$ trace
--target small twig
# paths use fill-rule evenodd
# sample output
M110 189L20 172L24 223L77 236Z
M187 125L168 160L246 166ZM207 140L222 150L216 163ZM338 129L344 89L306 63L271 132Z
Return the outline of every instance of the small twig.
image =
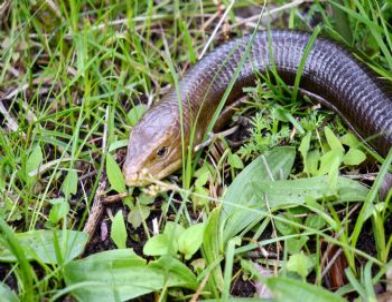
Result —
M106 29L107 27L114 26L127 26L129 22L129 18L122 18L115 20L98 24L91 27L91 30L94 31ZM171 17L170 15L166 14L154 14L154 15L150 17L145 15L136 16L132 18L132 21L137 22L141 22L141 23L145 22L147 18L149 18L153 21L157 21L166 19ZM198 18L203 17L206 15L211 15L209 14L196 14L192 17L196 17Z
M4 20L6 15L8 15L9 10L11 2L11 0L6 0L1 4L0 5L0 19L3 20Z
M205 31L210 25L219 15L218 13L213 13L215 14L211 15L209 19L203 23L202 27L201 29L204 34Z
M64 162L70 161L74 160L70 157L64 157L62 158L56 159L48 162L39 166L38 168L31 171L28 174L29 177L34 177L38 175L42 174L49 170L51 168L57 166L59 163Z
M14 89L9 93L3 97L2 96L2 100L10 100L12 99L20 93L23 92L28 89L29 85L29 84L25 83L27 84L25 84Z
M107 182L105 173L102 173L100 179L100 183L95 195L90 213L84 228L84 233L85 231L88 235L90 241L95 231L99 221L103 214L104 208L103 200L102 196L104 195ZM103 154L105 154L106 147L107 143L108 126L109 110L109 105L106 109L105 118L104 130L103 134L102 145Z
M9 130L13 132L18 130L18 125L11 115L9 113L3 104L1 100L0 101L0 113L3 114L4 117L7 122L7 126L9 129Z
M29 82L24 84L10 90L9 93L1 97L0 100L11 100L15 97L21 93L26 91L30 86ZM41 78L37 78L32 81L33 86L34 85L41 85L45 84L48 85L53 79L50 77L43 77ZM40 89L38 94L43 94L48 92L50 90L46 89Z
M206 141L199 144L194 147L194 151L196 152L206 147L219 137L225 137L230 135L234 133L238 128L237 124L236 126L233 127L221 132L215 133L211 133L210 132L209 137Z
M45 1L50 8L56 15L59 19L63 20L63 18L61 12L56 3L51 0L47 0Z
M123 193L121 193L109 196L102 198L102 203L106 205L106 204L110 204L115 203L120 201L125 197L129 196L129 194L125 192Z
M344 177L347 178L357 180L361 180L374 181L378 173L367 173L363 174L345 174Z
M323 279L324 278L331 268L335 263L338 258L343 252L343 251L340 247L337 252L334 255L328 262L328 263L325 268L321 274L321 279ZM328 254L329 250L327 253Z
M328 245L324 254L321 260L321 266L322 268L327 261L328 261L328 257L330 252L334 246L333 244L328 244ZM342 234L344 230L342 229L340 232L335 234L334 239L339 239L339 238Z
M8 67L7 71L13 76L15 77L19 77L20 76L20 72L15 68L12 66L6 66ZM4 64L0 63L0 69L6 68L3 66L5 66ZM0 18L1 16L1 12L0 13ZM1 10L1 7L0 9Z
M204 56L208 49L210 45L214 39L218 31L222 25L226 18L228 14L231 10L235 2L234 0L228 5L228 6L225 11L215 28L202 51L200 55L199 54L199 59L200 59Z
M290 134L289 139L291 142L295 136L297 132L297 128L294 126Z
M88 234L88 235L90 241L91 239L94 234L99 221L102 216L104 208L104 206L102 200L102 196L104 195L106 186L106 177L102 175L99 186L96 192L91 210L87 221L83 230L84 232Z
M387 282L386 289L388 291L392 291L392 267L391 267L387 270L386 275Z
M155 236L159 234L159 223L157 218L155 217L152 221L152 234Z
M285 4L284 5L269 9L270 10L266 9L264 13L262 19L266 24L269 20L273 21L276 15L281 12L285 11L298 6L306 2L311 2L313 1L305 0L296 0ZM247 18L236 17L237 22L230 27L230 31L239 26L244 25L251 28L255 28L257 27L257 23L256 21L260 18L260 14L256 14Z
M214 134L215 133L209 133L208 136L207 140L199 144L194 147L194 152L196 152L210 145L215 138L216 138Z
M85 173L85 174L79 177L79 181L83 181L88 178L90 178L98 173L95 170L88 173Z
M190 301L191 302L197 302L199 297L200 296L202 291L205 287L209 278L210 274L209 272L204 278L201 283L194 295L192 297Z

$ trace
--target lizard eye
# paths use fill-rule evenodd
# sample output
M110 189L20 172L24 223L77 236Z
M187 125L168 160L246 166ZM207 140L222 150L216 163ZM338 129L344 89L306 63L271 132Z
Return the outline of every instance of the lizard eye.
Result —
M168 148L166 147L162 147L158 149L156 154L157 154L158 157L163 158L165 155L166 157L167 151L168 153Z

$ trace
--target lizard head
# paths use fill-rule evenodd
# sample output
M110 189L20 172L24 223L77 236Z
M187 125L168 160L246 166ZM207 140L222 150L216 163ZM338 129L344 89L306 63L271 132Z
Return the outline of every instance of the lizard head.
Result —
M131 131L129 141L126 157L123 167L123 172L126 184L130 186L142 186L150 183L152 179L161 179L176 171L181 165L182 153L180 128L178 122L178 109L171 106L167 106L159 104L149 110Z

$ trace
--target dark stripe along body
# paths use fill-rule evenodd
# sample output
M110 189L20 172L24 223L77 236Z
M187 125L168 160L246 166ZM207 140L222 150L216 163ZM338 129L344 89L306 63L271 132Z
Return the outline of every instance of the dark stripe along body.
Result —
M312 47L305 64L300 83L300 90L337 112L356 133L382 155L386 155L392 145L392 97L383 84L367 67L352 56L346 49L327 39L317 38ZM179 83L179 87L182 98L185 124L188 127L198 114L197 125L197 142L204 133L228 85L241 61L251 37L247 36L242 38L232 40L222 45L207 55L192 68ZM253 85L257 72L264 73L274 64L279 75L289 85L293 84L305 48L309 41L310 34L304 32L284 31L258 32L252 41L248 55L228 99L227 105L243 94L242 87ZM174 89L164 97L162 101L151 109L151 114L159 113L161 108L178 108L176 94Z

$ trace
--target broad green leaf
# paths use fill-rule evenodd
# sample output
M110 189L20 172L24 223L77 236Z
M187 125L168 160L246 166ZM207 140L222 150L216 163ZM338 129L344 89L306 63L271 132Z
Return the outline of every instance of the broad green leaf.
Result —
M309 239L309 237L304 235L299 236L301 237L295 238L291 238L287 240L287 245L286 245L288 253L289 254L295 254L300 252Z
M228 157L228 161L229 165L233 168L239 169L243 169L244 167L244 165L241 159L237 154L233 153L229 153Z
M288 177L295 159L295 149L291 147L277 147L265 154L260 156L252 162L239 173L230 186L224 196L222 216L226 217L234 212L238 211L238 207L235 205L246 205L247 201L251 199L254 194L254 190L248 187L249 184L255 181L262 181L284 179Z
M86 64L88 60L88 54L87 56L88 50L88 45L86 37L86 32L76 32L74 36L74 41L75 49L77 54L76 59L78 73L78 77L79 76L85 77Z
M338 177L337 180L336 188L330 188L328 181L328 176L317 176L319 177L306 178L293 180L263 181L255 180L248 183L242 190L238 192L238 200L241 201L245 193L252 189L252 195L248 195L248 208L239 208L226 221L224 227L224 237L225 241L250 225L254 222L263 218L263 213L267 213L266 201L269 207L272 211L280 209L297 206L305 204L307 199L320 199L325 198L337 200L341 202L354 201L364 201L369 190L360 183L344 177Z
M318 173L318 175L323 175L327 174L331 172L331 167L335 167L340 165L343 155L339 150L331 150L322 155L322 156L320 160L320 167Z
M137 198L140 205L149 205L155 202L155 197L149 194L143 193L141 193Z
M165 226L163 234L167 235L170 241L170 247L169 245L170 253L172 254L176 254L178 250L178 240L185 230L183 226L175 222L169 221L168 221Z
M163 233L154 236L149 239L144 246L143 251L144 255L155 256L165 255L169 254L174 255L178 252L178 240L185 230L181 225L174 222L168 221L165 226Z
M314 265L314 264L310 257L306 255L302 252L289 256L289 260L287 262L286 267L288 271L298 273L296 274L300 275L304 280L310 272Z
M68 201L64 198L60 197L52 200L49 202L53 205L49 213L48 220L53 224L57 224L60 220L65 218L69 211L70 207Z
M290 112L287 111L287 109L280 107L274 107L271 113L274 120L275 119L279 121L286 122L288 122L289 121L288 116L291 116Z
M336 190L331 190L327 183L328 177L326 176L319 176L317 177L305 178L293 180L286 180L259 182L256 193L262 198L267 198L270 209L275 209L292 205L298 206L304 204L307 198L319 199L324 198L335 198L341 201L363 201L365 198L369 190L364 186L358 182L344 177L338 177L337 187ZM256 182L252 185L256 186Z
M343 302L346 300L336 294L335 294L320 287L304 282L298 280L290 279L286 277L274 277L266 280L265 282L268 287L273 293L276 297L276 301L295 302Z
M358 165L364 161L365 161L366 157L366 154L360 150L359 149L351 148L350 148L348 152L345 155L343 159L344 164L353 166Z
M40 146L37 144L33 149L29 156L27 161L26 164L26 173L28 174L37 169L38 169L42 162L43 158L43 155Z
M320 170L319 175L324 175L322 174L328 173L328 183L331 189L335 189L337 184L337 180L339 172L339 167L342 161L344 153L344 148L339 140L331 130L327 127L325 127L325 133L328 144L331 150L324 155L321 159Z
M337 189L337 185L339 173L339 168L341 164L343 157L343 153L340 153L340 151L336 151L336 153L338 153L334 158L330 165L328 173L328 183L329 187L331 190L335 190Z
M305 199L305 205L321 218L324 222L330 226L336 231L339 226L338 222L330 216L330 215L324 208L315 198L308 196ZM355 193L355 188L353 188L352 192L350 192L354 194L350 197L354 200L356 199ZM343 195L344 193L340 194Z
M211 175L211 173L209 170L208 165L205 164L204 166L194 173L197 178L195 182L195 186L198 187L202 187L206 184L209 179Z
M320 230L326 225L326 223L324 219L318 215L308 215L306 219L305 224L306 226L313 229Z
M117 150L118 149L123 148L128 146L129 140L128 139L125 139L121 140L117 140L111 143L108 149L108 152L113 152Z
M221 218L221 222L224 223L224 243L228 240L250 225L251 225L263 218L263 215L257 210L264 209L265 205L259 195L260 183L264 181L283 179L287 178L292 168L295 157L295 149L290 147L277 147L256 159L241 171L230 186L223 198L223 205Z
M171 279L168 285L169 286L178 286L173 284L178 284L179 286L191 289L195 289L199 285L192 271L183 263L170 255L165 256L161 257L157 260L149 264L149 267L163 273L164 272L166 276L168 272L172 274L167 277L170 277Z
M127 221L132 224L133 228L138 228L142 223L144 221L149 217L151 211L149 206L146 206L141 204L138 206L133 206L130 211L127 218Z
M72 169L70 170L69 170L63 182L61 189L64 194L67 198L71 195L76 194L77 190L77 186L78 176L76 170Z
M274 225L279 233L280 234L285 236L290 235L297 233L297 229L292 225L280 220L276 220L274 223ZM289 219L283 212L282 214L278 214L277 217L288 219Z
M352 148L357 148L360 143L356 137L355 136L355 135L349 132L348 133L341 137L340 139L341 143Z
M141 118L146 111L147 110L147 106L143 104L140 104L135 106L128 112L127 116L128 124L129 122L130 126L135 126L137 123Z
M302 223L302 219L301 218L294 215L295 214L289 211L284 211L286 212L279 213L275 216L279 219L274 219L274 224L279 233L280 234L285 236L294 234L298 234L299 229L291 224L285 223L285 219L287 221L298 223Z
M183 226L175 222L169 221L168 221L165 226L164 232L162 232L170 237L168 238L172 238L178 240L178 239L185 230Z
M308 153L307 162L307 169L310 175L315 176L318 174L318 167L320 159L320 154L319 150L313 150Z
M308 165L309 167L308 160L308 153L310 145L311 133L312 132L308 132L305 137L302 138L301 143L298 149L300 151L303 161L304 167L304 171L305 173L309 173L309 170Z
M127 234L126 227L124 222L124 218L122 212L122 210L121 210L117 212L112 221L111 230L111 238L118 248L121 249L126 248Z
M112 156L108 153L106 156L106 170L108 178L109 181L112 188L119 193L122 193L126 191L125 181L124 180L122 172L117 163Z
M1 301L14 302L18 302L20 301L18 297L15 292L10 289L5 283L1 282L0 283L0 299Z
M173 253L171 254L176 254L176 249L175 251L171 248L173 245L177 245L177 243L173 244L172 241L167 234L158 234L148 239L146 243L143 248L143 254L147 256L160 256L168 254L172 249Z
M342 154L344 151L344 149L341 143L334 133L333 133L331 129L327 127L324 128L326 138L329 146L331 149L332 150L340 151Z
M203 241L204 232L205 226L205 224L201 223L190 226L180 235L178 242L180 252L185 255L185 259L188 260L192 257L195 252L199 249Z
M214 269L212 271L212 276L213 277L209 278L208 285L213 292L220 291L223 289L223 274L220 266L218 261L222 256L223 245L222 244L222 235L220 229L220 223L221 207L216 207L210 214L204 230L204 235L202 247L206 261L208 266L214 265Z
M294 215L289 211L276 215L281 219L275 219L274 224L279 233L280 234L285 236L292 235L297 235L297 236L285 240L286 245L285 246L289 254L294 254L299 252L308 241L309 237L305 235L301 235L300 230L296 227L291 224L292 223L302 224L302 219ZM280 220L283 218L285 220ZM291 223L287 223L287 221Z
M210 171L214 169L208 162L204 162L202 166L197 170L194 173L194 177L198 177L197 178L201 176L201 175L206 173L209 174L212 172Z
M203 187L195 186L195 188L193 193L191 196L192 201L195 206L203 207L209 203L209 191L207 188Z
M194 275L186 266L177 260L171 257L166 257L157 261L147 264L145 260L137 255L130 249L121 249L117 250L107 251L92 255L84 259L73 261L65 266L65 279L67 287L74 288L72 294L80 301L94 301L98 302L125 301L168 287L181 287L195 290L198 284Z
M67 262L77 257L83 252L88 239L87 234L82 232L67 230L61 230L57 231L53 230L36 230L27 232L15 234L21 246L23 246L26 257L31 260L37 260L37 261L49 264L59 264L58 254L62 257L62 261ZM0 262L14 262L16 259L10 250L5 245L0 245Z

